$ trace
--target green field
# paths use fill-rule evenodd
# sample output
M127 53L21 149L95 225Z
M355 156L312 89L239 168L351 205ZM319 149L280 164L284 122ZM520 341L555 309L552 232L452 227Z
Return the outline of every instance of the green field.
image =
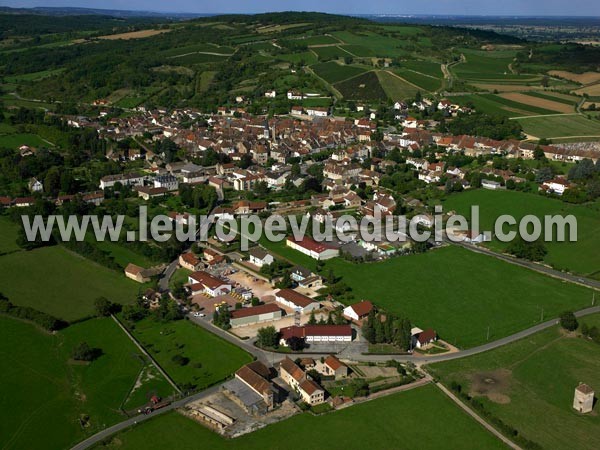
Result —
M141 285L125 278L123 274L106 268L71 252L60 246L39 248L30 252L22 251L0 257L0 284L2 292L15 304L29 306L68 321L74 320L89 316L94 313L93 304L96 298L103 296L117 303L126 304L134 302Z
M224 55L231 55L235 50L231 47L223 46L219 46L214 44L206 43L200 43L182 47L178 47L162 51L158 54L166 58L175 57L192 53L204 52L209 53L216 53Z
M310 67L316 74L328 82L333 84L353 77L361 74L366 71L364 68L346 65L342 65L335 62L331 61L324 63L316 64Z
M600 247L600 202L588 205L572 205L559 200L528 193L509 191L472 190L449 197L444 204L444 211L454 210L458 213L470 217L470 205L480 205L480 226L482 230L493 230L493 224L496 218L504 214L512 215L518 222L524 215L532 214L542 219L546 215L574 215L577 219L578 234L576 242L549 242L545 244L548 252L545 262L562 269L567 269L583 274L593 276L600 273L600 260L597 255ZM498 241L494 241L488 244L493 248L499 250L505 249L507 244ZM505 226L505 230L515 230L518 228Z
M160 323L148 318L136 324L132 332L175 382L180 386L188 384L194 385L197 389L203 389L229 377L239 368L252 360L248 353L222 339L187 320L165 323ZM177 364L171 359L178 354L190 359L189 363L183 366Z
M555 327L509 345L465 359L431 365L431 369L447 386L453 381L461 384L464 392L476 395L488 411L519 430L525 437L538 443L544 448L560 450L600 448L600 417L597 412L583 416L575 412L572 408L574 389L581 381L589 384L597 392L600 387L600 346L582 338L568 337ZM600 315L586 318L580 320L591 325L600 325Z
M0 399L0 447L4 449L64 449L107 426L123 420L123 416L118 409L126 402L140 372L146 364L134 345L110 318L92 320L77 324L55 334L48 334L27 323L0 315L0 355L3 361L3 369L0 373L2 392ZM88 364L78 364L69 359L73 348L85 340L91 347L100 348L103 353L96 361ZM170 395L173 391L163 378L155 373L150 389L162 396ZM144 383L136 391L139 403L131 405L137 408L147 401L140 393L149 393L148 385ZM82 430L77 420L85 415L89 416L89 426Z
M509 100L493 94L471 94L469 95L452 96L452 100L463 105L470 103L475 107L477 111L493 115L501 115L509 117L514 117L536 115L558 114L554 111L548 110ZM547 118L541 118L542 122Z
M310 448L315 450L330 449L364 450L366 441L368 448L391 449L418 449L423 450L444 448L463 449L500 449L505 447L498 440L476 423L432 385L368 402L318 417L305 413L232 440L227 440L186 417L173 413L151 420L118 435L105 447L125 450L147 448L175 448L183 450L202 448L209 448L213 450L230 449L264 450L301 449Z
M542 306L545 320L558 314L565 309L576 310L591 305L592 293L587 289L559 281L488 256L477 254L455 246L451 246L419 255L393 258L380 263L354 264L338 258L327 261L324 274L331 268L352 290L355 302L366 298L386 310L407 316L415 326L422 328L433 327L443 339L462 348L472 347L486 342L488 325L491 341L534 325L540 321Z
M86 236L86 241L103 251L108 253L114 260L117 264L124 268L130 263L138 265L145 268L149 268L158 264L145 256L132 250L124 245L117 242L107 241L97 241L91 233Z
M319 60L324 60L342 58L347 56L351 56L350 54L337 46L328 46L326 47L311 47L310 50L318 55Z
M52 145L44 140L39 136L35 134L27 133L19 133L13 134L0 135L0 147L5 147L13 149L16 149L23 145L27 145L33 147L52 147Z
M335 88L348 100L380 100L385 101L388 97L380 83L376 71L371 71L339 83L335 84Z
M442 78L435 78L431 76L422 74L408 69L394 69L393 71L403 78L411 83L416 85L425 91L434 92L440 89L442 85Z
M578 136L589 136L600 137L600 120L594 119L590 120L585 115L567 115L548 117L520 118L519 120L525 132L539 138L549 138Z
M303 62L308 65L316 63L318 62L316 55L310 51L294 53L276 55L276 58L285 61L294 63L298 63Z
M414 97L418 89L412 85L401 79L386 71L378 71L377 74L380 83L383 89L389 98L396 101L398 100L402 100Z
M400 66L402 68L408 69L417 72L437 78L442 78L443 74L441 70L441 64L436 62L420 60L408 60L406 61L401 61Z
M4 216L0 216L0 255L4 253L12 252L20 250L20 247L16 243L18 232L18 227L11 220Z
M333 35L347 44L354 45L358 45L371 51L375 57L392 57L404 55L406 53L402 48L405 44L406 41L385 36L369 31L364 31L362 30L358 33L347 31L340 31L332 33Z
M369 48L365 47L361 45L352 45L348 44L350 45L340 45L340 47L349 52L357 57L370 57L375 56L375 53Z
M556 94L552 95L552 93L543 92L537 91L529 91L527 92L523 92L523 94L534 97L540 98L557 102L573 106L579 103L580 98L573 96L568 96L564 94Z

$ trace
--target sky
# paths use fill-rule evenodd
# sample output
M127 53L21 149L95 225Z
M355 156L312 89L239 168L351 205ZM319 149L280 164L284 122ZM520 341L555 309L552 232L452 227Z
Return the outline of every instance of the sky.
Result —
M189 0L121 0L0 0L0 6L25 7L46 6L59 7L80 7L106 9L204 13L253 13L294 10L313 11L346 14L415 14L438 15L511 15L544 16L554 15L569 16L600 16L600 1L596 0L421 0L227 0L223 1Z

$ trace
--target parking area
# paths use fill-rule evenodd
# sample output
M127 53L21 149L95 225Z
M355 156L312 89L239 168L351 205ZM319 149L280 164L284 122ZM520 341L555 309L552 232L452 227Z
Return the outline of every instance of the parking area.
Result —
M241 270L239 270L234 273L228 275L228 278L233 282L240 286L251 290L254 296L264 301L262 297L269 296L273 296L277 289L273 288L268 282L257 278Z

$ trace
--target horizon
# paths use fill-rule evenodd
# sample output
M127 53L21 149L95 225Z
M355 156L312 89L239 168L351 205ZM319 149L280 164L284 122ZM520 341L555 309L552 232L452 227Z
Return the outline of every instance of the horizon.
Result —
M260 6L254 3L249 4L243 0L231 0L225 8L222 4L215 8L214 4L207 2L195 2L191 0L172 0L167 8L163 7L164 3L156 0L133 0L126 2L119 0L61 0L57 1L47 0L7 0L3 7L32 9L37 8L75 8L114 11L139 12L167 14L197 14L207 15L240 14L249 15L276 12L317 12L350 16L431 17L491 17L514 18L550 18L555 17L591 18L600 17L600 3L592 2L588 0L574 0L567 5L557 0L534 0L524 4L519 0L508 0L501 5L489 0L425 0L414 6L409 2L390 2L386 0L377 0L370 2L371 7L365 8L364 3L354 0L334 0L327 2L326 7L322 2L315 0L305 0L300 8L294 8L294 2L269 0L260 2ZM573 13L581 10L580 14Z

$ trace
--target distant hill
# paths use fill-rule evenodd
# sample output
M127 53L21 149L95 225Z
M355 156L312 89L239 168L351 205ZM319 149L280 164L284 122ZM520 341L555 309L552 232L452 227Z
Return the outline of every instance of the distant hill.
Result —
M214 14L190 13L164 12L148 11L115 10L111 9L100 9L72 7L45 7L23 8L0 7L0 13L5 14L31 14L42 15L65 16L98 15L124 18L141 17L149 17L184 20L195 18L212 16Z

